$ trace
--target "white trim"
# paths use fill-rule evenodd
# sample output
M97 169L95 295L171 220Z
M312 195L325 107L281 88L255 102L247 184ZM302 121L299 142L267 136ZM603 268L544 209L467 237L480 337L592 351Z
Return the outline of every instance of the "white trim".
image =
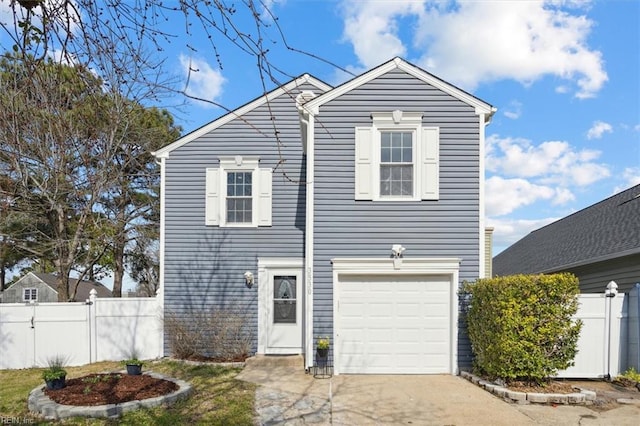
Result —
M305 104L304 108L314 114L318 115L320 106L392 70L398 68L471 106L475 107L476 114L485 113L489 119L493 112L493 107L472 95L456 87L409 63L397 57L375 68L322 95L321 95Z
M313 327L314 329L313 316L314 282L314 267L313 263L314 257L314 197L315 190L314 185L315 173L315 135L314 131L315 123L315 119L314 115L308 114L307 136L306 193L305 241L304 283L305 293L305 328L304 332L305 340L305 354L313 354ZM307 368L313 367L313 355L305 356L305 363Z
M377 275L425 275L429 276L436 275L447 275L451 278L450 299L450 346L449 373L454 375L458 373L457 357L458 333L458 302L459 268L461 259L457 258L403 258L400 267L396 269L393 259L385 258L335 258L331 260L333 267L333 324L334 360L338 360L339 340L339 293L340 276L348 274ZM334 366L334 374L340 375L340 365L336 362Z
M302 306L306 305L306 295L304 290L306 286L303 269L304 263L302 258L258 258L258 279L257 283L258 289L258 343L257 354L267 354L267 348L269 324L268 314L270 307L270 302L269 271L276 269L296 269L300 271L302 280L301 287L304 300ZM303 337L306 324L304 311L301 316L303 331Z
M404 112L398 110L391 112L375 112L371 113L372 120L371 161L371 177L374 185L372 189L373 201L420 201L422 192L421 186L422 178L422 163L421 165L422 154L423 137L422 126L423 112ZM412 155L413 177L412 187L413 193L411 196L381 196L380 192L381 144L381 136L382 132L401 132L403 131L412 133Z
M176 141L152 153L155 156L159 158L168 158L170 153L174 150L206 134L259 107L281 95L287 93L300 86L307 83L311 84L323 91L330 91L332 87L313 77L308 74L305 74L239 108L229 112L221 117L180 138Z
M165 283L165 255L166 233L165 229L166 225L166 158L159 158L160 170L160 213L159 224L160 228L159 235L159 287L156 293L158 305L159 314L164 315L164 309L165 305L164 301ZM164 321L159 321L159 325L158 330L160 342L164 342ZM160 344L159 356L164 358L164 344Z
M159 247L159 251L158 255L159 259L158 272L158 289L155 296L159 298L160 305L164 310L164 278L165 258L166 230L165 231L166 223L166 208L167 204L166 195L167 182L166 175L167 161L163 158L159 158L160 170L160 226Z
M219 211L219 219L218 226L223 227L258 227L259 211L258 212L259 184L258 168L259 166L259 157L226 156L224 157L219 157L219 168L220 172L219 181L219 191L218 189L219 199L218 205ZM227 223L227 174L230 172L251 172L252 214L252 223L237 222Z
M479 117L479 195L479 226L478 230L479 236L479 273L478 278L485 278L486 269L485 268L486 259L485 240L485 187L485 161L484 157L485 153L485 127L486 127L484 114L480 114Z

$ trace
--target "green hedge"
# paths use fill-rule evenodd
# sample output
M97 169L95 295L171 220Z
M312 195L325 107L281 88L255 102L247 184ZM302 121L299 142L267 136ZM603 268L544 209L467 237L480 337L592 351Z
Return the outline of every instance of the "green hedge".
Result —
M571 366L577 351L577 344L582 322L571 319L577 313L579 288L577 278L570 273L547 275L517 275L478 280L474 283L465 283L463 291L470 296L470 304L467 314L468 332L475 358L474 365L479 372L493 378L500 378L507 381L522 380L540 382Z

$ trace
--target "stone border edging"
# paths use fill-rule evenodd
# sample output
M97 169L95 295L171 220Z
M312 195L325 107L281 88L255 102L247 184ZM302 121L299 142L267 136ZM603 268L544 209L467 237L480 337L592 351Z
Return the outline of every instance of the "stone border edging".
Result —
M173 382L178 385L179 389L169 394L157 397L131 401L119 404L109 404L94 406L76 406L59 404L49 398L44 392L44 386L41 385L31 391L28 397L28 407L30 411L41 415L48 420L55 420L70 417L78 416L98 418L118 418L124 413L142 408L151 408L166 404L170 405L181 399L185 398L192 392L192 387L188 382L149 371L144 373L152 377ZM124 370L120 373L127 374Z
M548 393L529 393L514 391L487 381L470 373L462 370L459 375L480 387L509 402L521 404L537 403L544 404L585 405L593 404L596 399L596 392L584 389L579 389L579 392L568 394Z

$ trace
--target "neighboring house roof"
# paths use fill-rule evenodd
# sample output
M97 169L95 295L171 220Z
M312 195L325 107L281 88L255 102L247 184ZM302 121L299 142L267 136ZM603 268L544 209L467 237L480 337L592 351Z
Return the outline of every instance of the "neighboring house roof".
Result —
M493 258L493 275L506 275L518 273L531 273L552 272L629 255L640 253L640 185L636 185L611 197L532 232Z
M491 105L453 85L398 57L396 57L391 60L365 73L360 75L345 83L315 98L304 104L305 109L317 115L319 106L336 98L392 70L397 68L423 81L471 106L476 107L476 113L482 113L486 114L485 121L488 122L496 109Z
M332 89L332 87L318 79L308 74L305 74L263 95L235 110L231 111L219 118L197 129L174 142L152 153L155 156L159 158L168 156L170 152L204 135L261 106L283 94L288 93L301 86L308 83L323 91L327 91Z
M109 289L99 282L87 281L81 281L78 285L75 301L83 301L89 299L91 289L95 289L97 293L97 297L104 298L112 297L112 293ZM44 283L57 292L57 278L55 275L46 273L31 273ZM70 285L74 286L79 280L70 277Z

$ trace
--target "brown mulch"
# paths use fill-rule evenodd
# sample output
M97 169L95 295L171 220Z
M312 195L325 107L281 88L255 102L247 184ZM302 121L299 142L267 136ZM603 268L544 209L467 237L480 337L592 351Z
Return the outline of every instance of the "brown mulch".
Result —
M139 400L161 396L178 390L178 385L171 381L154 378L145 374L139 375L115 374L93 374L82 377L66 380L66 387L58 390L51 390L45 389L45 394L51 399L59 404L81 406L90 406L121 403L135 400Z

